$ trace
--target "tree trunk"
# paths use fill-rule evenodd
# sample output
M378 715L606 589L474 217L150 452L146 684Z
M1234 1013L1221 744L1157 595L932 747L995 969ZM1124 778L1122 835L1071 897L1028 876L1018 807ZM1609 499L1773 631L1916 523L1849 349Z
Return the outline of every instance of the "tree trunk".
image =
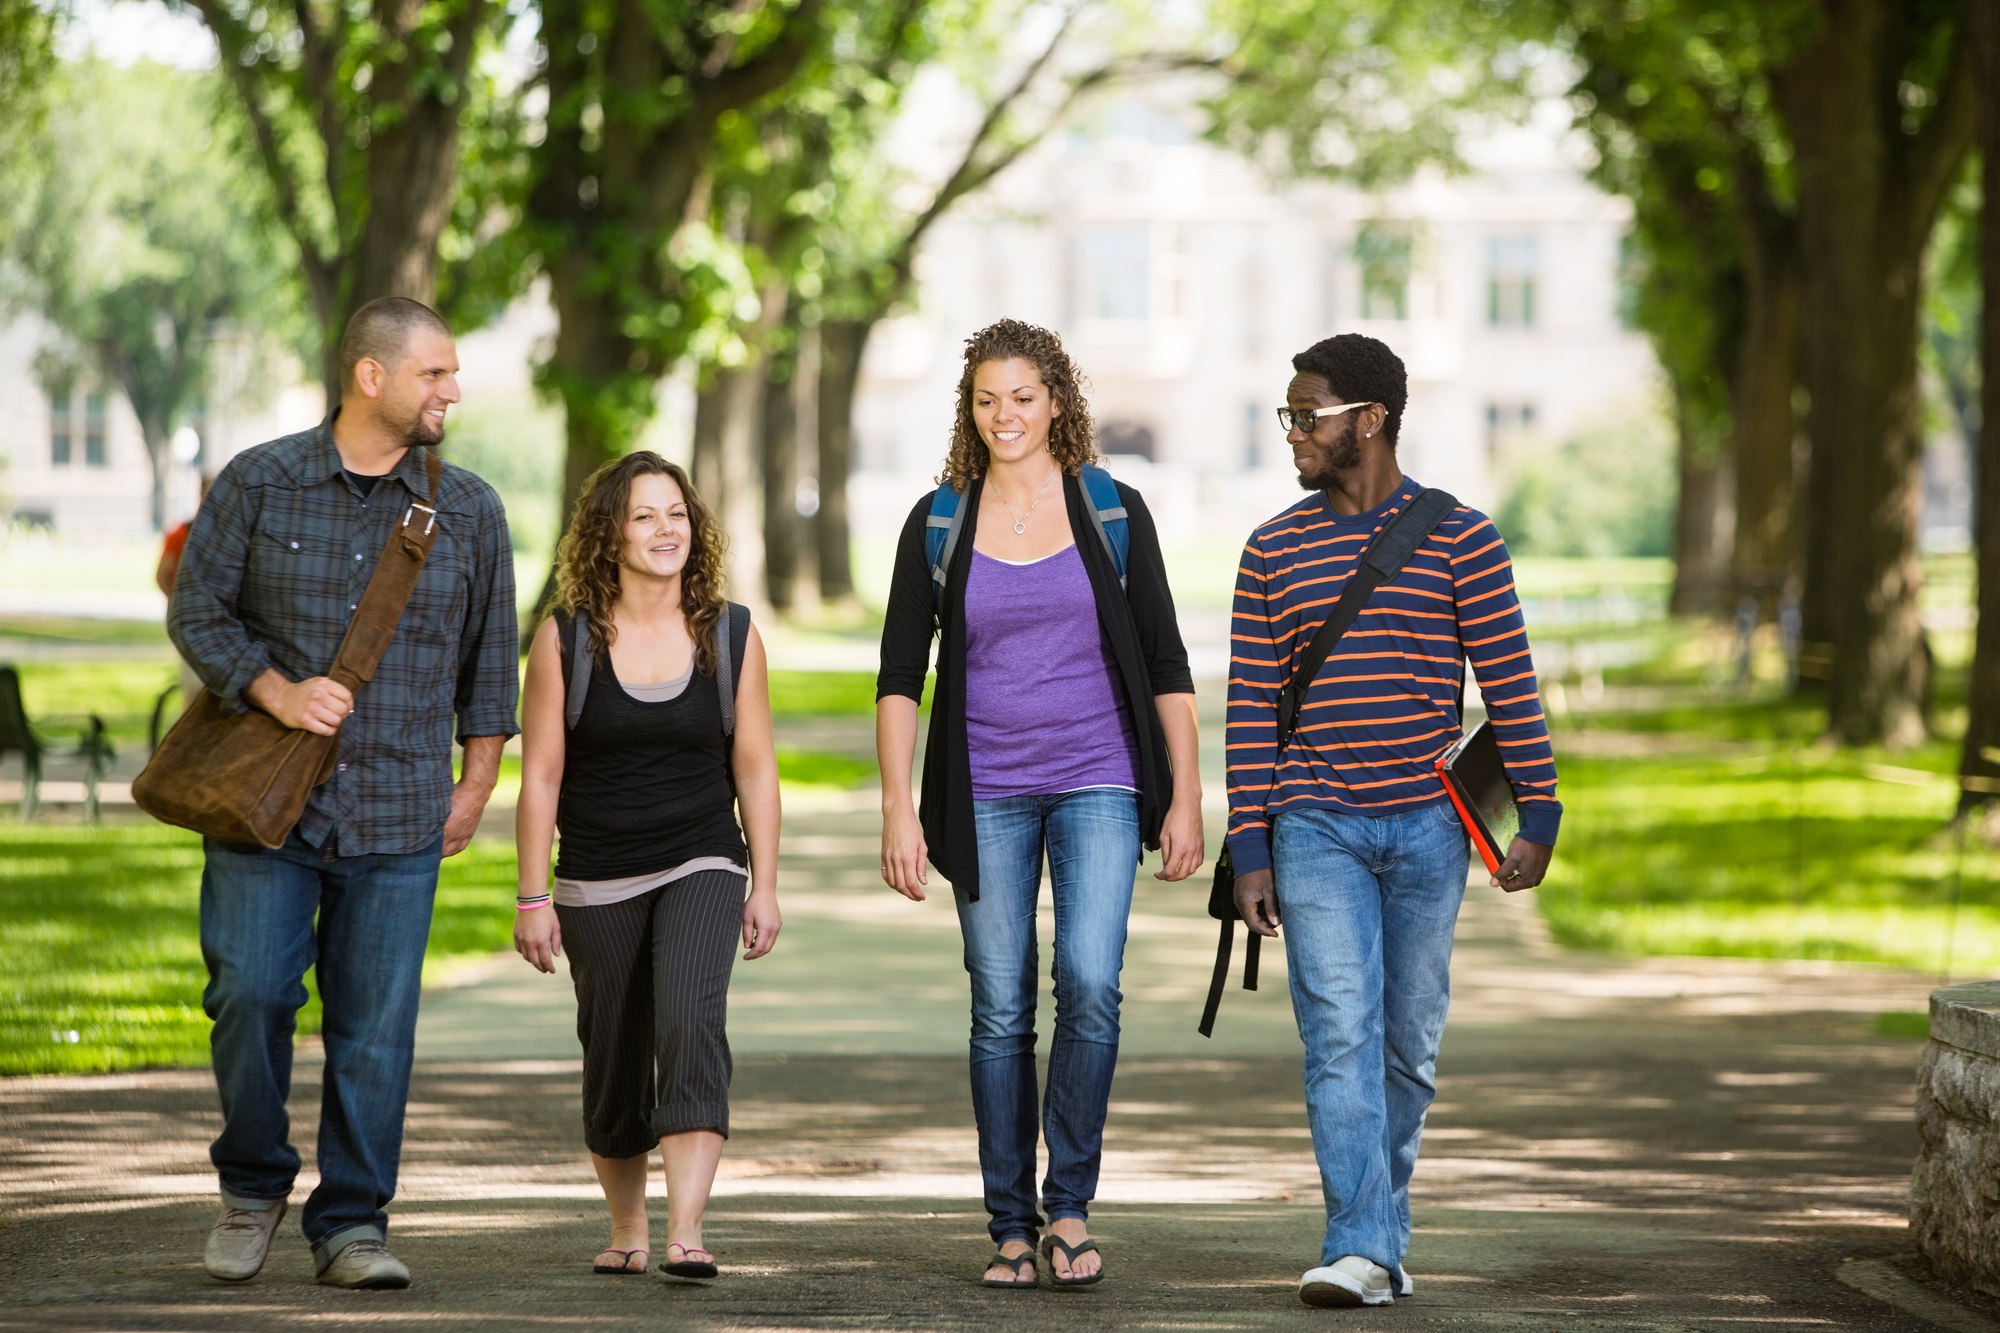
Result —
M1911 745L1923 737L1926 647L1916 605L1921 576L1916 547L1922 439L1917 369L1922 258L1936 213L1971 136L1967 92L1946 84L1921 135L1904 133L1895 101L1911 20L1888 0L1827 0L1819 27L1779 81L1778 98L1796 150L1799 231L1803 272L1804 367L1816 494L1826 498L1809 554L1807 610L1827 615L1827 641L1833 643L1828 723L1844 744Z
M783 340L766 365L761 405L761 468L764 481L763 534L766 596L774 610L787 613L794 607L800 560L801 526L796 500L799 483L799 417L796 400L799 359L795 340Z
M1673 615L1726 615L1733 609L1729 572L1729 534L1733 524L1732 474L1726 449L1710 448L1690 424L1687 412L1676 407L1678 493L1674 534L1674 578L1668 608Z
M696 489L728 537L727 582L730 597L759 609L764 603L764 549L760 427L765 357L759 353L748 365L716 370L708 386L698 390L694 428L694 467L690 471Z
M558 539L566 532L586 481L598 468L630 451L653 412L652 380L632 375L633 346L616 332L620 304L615 296L588 282L592 264L581 244L550 269L552 299L558 314L558 326L545 377L563 403L565 448L562 497L558 515ZM553 562L535 605L537 613L547 606L555 585Z
M854 596L847 483L855 462L852 415L863 355L875 321L826 321L820 328L820 370L818 390L819 507L814 527L821 599L828 602L849 600Z
M1743 333L1730 386L1735 522L1730 572L1736 597L1753 596L1764 616L1770 617L1797 567L1799 552L1792 517L1795 508L1799 435L1794 399L1799 365L1801 282L1793 240L1780 245L1766 245L1762 255L1748 263Z
M149 494L149 511L152 530L155 534L164 533L166 512L166 486L170 454L171 436L162 420L143 416L140 421L142 437L149 464L150 481Z
M719 510L724 490L722 454L728 392L723 379L724 372L718 370L705 380L697 383L691 443L690 476L697 491L711 508Z
M2000 9L1977 3L1969 8L1968 41L1977 73L1977 113L1983 202L1978 223L1983 297L1980 321L1980 422L1976 458L1976 534L1977 625L1969 685L1969 717L1959 765L1961 788L1958 807L1961 814L2000 803Z

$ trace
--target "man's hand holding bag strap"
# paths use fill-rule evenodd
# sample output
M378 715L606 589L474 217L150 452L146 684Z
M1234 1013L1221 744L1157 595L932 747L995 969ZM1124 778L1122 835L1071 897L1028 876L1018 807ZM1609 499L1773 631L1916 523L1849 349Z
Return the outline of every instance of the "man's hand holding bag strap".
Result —
M168 732L132 788L136 803L155 818L225 842L280 847L301 818L312 789L333 774L340 737L290 728L260 709L229 713L211 691L203 689ZM443 467L437 453L426 450L427 502L414 502L391 532L327 675L355 694L371 679L386 652L437 536L436 505Z
M1460 502L1447 492L1429 488L1420 491L1384 528L1370 545L1330 614L1316 632L1278 696L1273 773L1293 735L1305 695L1338 640L1354 622L1374 591L1401 571L1421 543ZM1220 922L1216 961L1198 1032L1211 1037L1231 959L1233 926L1239 918L1234 895L1234 869L1226 846L1216 865L1207 914ZM1246 947L1243 989L1256 991L1261 935L1251 932ZM1323 503L1332 503L1322 492Z

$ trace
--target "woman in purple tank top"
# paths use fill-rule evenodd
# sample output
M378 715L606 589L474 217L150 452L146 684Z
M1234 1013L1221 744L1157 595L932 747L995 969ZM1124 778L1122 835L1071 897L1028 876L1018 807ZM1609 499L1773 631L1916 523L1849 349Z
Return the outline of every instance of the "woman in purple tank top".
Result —
M1075 1287L1101 1281L1104 1264L1087 1228L1119 1038L1119 975L1141 846L1162 852L1161 880L1185 879L1204 859L1193 690L1153 523L1138 493L1097 473L1093 427L1076 368L1052 332L1006 319L968 338L950 449L940 487L912 508L896 554L878 678L877 743L883 786L882 878L901 895L924 902L930 865L952 882L971 983L971 1083L990 1234L997 1247L982 1276L987 1287L1030 1288L1039 1281L1037 1242L1053 1283ZM1045 1097L1038 1099L1036 1068L1036 916L1045 856L1054 903L1055 1025ZM918 711L935 640L939 650L920 801L910 791ZM1038 1130L1049 1160L1038 1203L1034 1180Z

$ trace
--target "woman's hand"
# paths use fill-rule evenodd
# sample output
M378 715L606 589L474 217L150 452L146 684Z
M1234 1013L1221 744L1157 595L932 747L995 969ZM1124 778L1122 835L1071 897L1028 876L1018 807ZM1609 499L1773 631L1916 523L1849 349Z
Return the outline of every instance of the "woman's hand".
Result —
M881 875L887 884L905 897L918 902L927 900L924 888L927 884L927 846L915 810L905 808L884 816L881 849Z
M561 954L560 924L552 903L545 903L536 908L516 911L514 938L516 950L539 971L550 974L555 970L555 958Z
M782 924L775 888L767 890L753 890L746 899L742 914L742 939L746 952L744 956L745 961L755 960L768 954L776 944Z
M1191 802L1175 801L1170 807L1162 825L1160 840L1162 864L1154 877L1166 881L1178 881L1186 878L1197 870L1203 862L1205 850L1199 799Z

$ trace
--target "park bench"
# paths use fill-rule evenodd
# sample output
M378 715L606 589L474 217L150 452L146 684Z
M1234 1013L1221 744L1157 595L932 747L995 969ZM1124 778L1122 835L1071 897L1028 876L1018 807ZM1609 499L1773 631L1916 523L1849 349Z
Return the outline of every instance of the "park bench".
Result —
M0 664L0 758L14 751L22 755L25 782L20 817L31 820L37 808L45 759L80 759L84 765L85 816L94 823L99 815L98 788L115 755L100 717L90 713L74 744L53 745L39 734L29 720L16 667Z

